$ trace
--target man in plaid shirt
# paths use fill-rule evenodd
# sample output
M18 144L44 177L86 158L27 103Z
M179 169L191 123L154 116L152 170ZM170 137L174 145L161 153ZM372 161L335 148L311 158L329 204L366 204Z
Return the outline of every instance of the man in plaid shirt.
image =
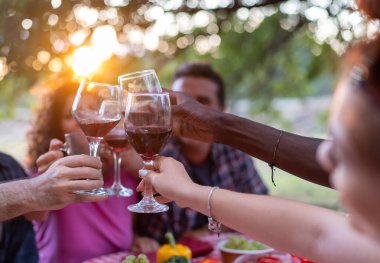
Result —
M217 144L211 144L184 138L178 138L172 137L161 153L162 156L172 157L182 163L193 181L199 184L211 186L218 186L222 188L245 193L267 194L268 190L262 181L254 166L252 159L249 155L225 145ZM167 231L171 231L177 239L185 235L189 235L203 229L207 229L207 217L190 209L177 207L174 203L170 203L170 208L168 212L148 215L138 214L136 219L136 230L138 235L152 238L161 243L165 242L164 235ZM222 79L219 74L215 72L209 64L199 63L183 64L175 73L172 86L173 90L185 92L202 103L219 110L224 110L225 102L224 84Z

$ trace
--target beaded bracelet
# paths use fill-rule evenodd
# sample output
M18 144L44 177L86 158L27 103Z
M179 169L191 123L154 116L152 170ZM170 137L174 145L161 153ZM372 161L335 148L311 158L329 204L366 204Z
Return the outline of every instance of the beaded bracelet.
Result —
M219 188L219 187L214 186L216 187L212 187L208 195L208 200L207 204L209 216L208 217L208 229L213 232L218 234L218 238L219 237L221 230L221 223L216 220L212 217L212 214L211 209L212 209L211 204L211 197L215 190Z

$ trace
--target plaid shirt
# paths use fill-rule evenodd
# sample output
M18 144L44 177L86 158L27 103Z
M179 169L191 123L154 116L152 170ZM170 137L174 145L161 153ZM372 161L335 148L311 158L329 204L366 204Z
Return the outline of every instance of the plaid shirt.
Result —
M255 168L252 159L249 155L225 145L217 144L212 145L210 157L206 164L201 169L197 169L187 160L182 151L182 146L179 138L172 138L161 153L162 156L172 157L181 162L194 182L199 184L211 186L217 186L221 188L244 193L267 194L268 191ZM181 237L183 233L187 231L201 228L207 225L207 217L189 208L179 208L174 202L169 204L170 208L168 212L148 215L138 214L136 222L136 230L139 235L152 237L161 243L165 242L164 235L167 231L171 231L177 239Z

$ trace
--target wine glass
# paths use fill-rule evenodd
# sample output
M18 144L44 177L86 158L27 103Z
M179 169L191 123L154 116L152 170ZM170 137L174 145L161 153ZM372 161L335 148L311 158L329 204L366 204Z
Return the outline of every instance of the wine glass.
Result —
M144 169L149 170L153 170L153 164L155 159L169 138L171 131L171 111L169 93L128 93L125 116L125 127L129 142L143 160L144 164ZM152 187L146 180L143 199L138 203L128 207L129 211L140 213L155 213L167 211L170 208L166 205L158 203L153 196Z
M122 159L121 155L126 149L128 145L128 139L122 123L120 122L117 126L108 133L104 138L104 140L109 148L111 149L113 157L114 163L114 181L111 187L105 189L109 196L116 196L127 197L132 196L134 190L124 187L121 182L121 163Z
M152 68L147 70L143 70L125 74L118 77L118 81L121 88L122 95L123 99L123 110L125 110L126 101L128 92L137 92L158 93L162 92L162 89L155 71Z
M86 136L89 145L90 155L96 157L99 144L105 135L115 127L119 122L121 118L121 95L120 88L121 87L107 84L83 81L79 87L72 106L72 114L75 119ZM75 191L79 194L96 195L106 195L107 193L104 188L100 188L87 191Z
M125 74L118 77L119 84L124 91L131 92L147 92L152 93L150 92L157 93L162 92L162 89L158 80L156 73L152 68L147 70L138 71Z

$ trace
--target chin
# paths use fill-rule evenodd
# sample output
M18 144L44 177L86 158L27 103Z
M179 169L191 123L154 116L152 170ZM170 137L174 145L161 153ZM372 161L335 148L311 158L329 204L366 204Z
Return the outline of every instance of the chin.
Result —
M374 224L374 222L369 222L365 217L357 215L354 213L348 215L349 222L353 229L367 237L374 240L378 243L380 244L380 222Z

